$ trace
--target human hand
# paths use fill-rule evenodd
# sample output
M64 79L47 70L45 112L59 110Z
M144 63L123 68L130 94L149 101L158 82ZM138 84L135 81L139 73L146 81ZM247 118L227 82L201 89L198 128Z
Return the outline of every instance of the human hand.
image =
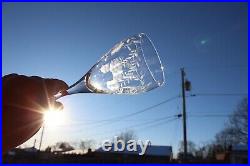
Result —
M40 77L34 76L28 77L23 75L11 74L3 77L2 80L3 109L3 119L2 123L3 127L3 145L2 149L4 153L13 148L23 143L33 136L41 127L43 123L43 114L45 110L51 107L62 109L63 105L53 99L54 95L61 90L65 90L69 87L65 82L55 79L45 79Z

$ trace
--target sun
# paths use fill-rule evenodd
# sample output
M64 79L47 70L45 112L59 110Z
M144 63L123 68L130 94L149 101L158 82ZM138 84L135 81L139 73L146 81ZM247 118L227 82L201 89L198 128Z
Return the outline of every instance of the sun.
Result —
M65 111L61 110L57 110L53 108L51 108L49 109L44 112L44 116L43 117L45 126L52 127L59 126L65 124L66 120Z

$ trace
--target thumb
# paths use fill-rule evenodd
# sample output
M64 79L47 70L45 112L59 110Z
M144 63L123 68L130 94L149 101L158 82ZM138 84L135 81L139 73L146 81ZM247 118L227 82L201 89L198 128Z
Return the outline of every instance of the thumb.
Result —
M64 107L62 103L55 101L53 104L54 109L57 110L63 110Z
M63 81L58 79L45 79L45 83L47 91L49 96L53 96L60 91L68 89L68 85Z
M63 81L58 79L44 79L44 81L48 95L49 99L49 106L56 110L62 110L63 108L63 104L59 102L55 101L54 96L56 94L60 91L68 89L68 85Z

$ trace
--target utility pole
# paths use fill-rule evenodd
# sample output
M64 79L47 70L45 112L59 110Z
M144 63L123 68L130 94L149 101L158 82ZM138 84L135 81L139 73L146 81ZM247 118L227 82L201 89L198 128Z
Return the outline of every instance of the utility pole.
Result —
M42 140L43 142L43 137L45 126L44 124L43 124L41 136L40 141L39 148L39 152L41 150Z
M33 147L35 148L36 142L36 138L34 141Z
M183 139L184 151L183 158L185 162L187 158L187 139L186 124L186 109L185 94L185 75L184 68L181 68L182 87L182 91L183 107L183 111L182 115L183 119Z

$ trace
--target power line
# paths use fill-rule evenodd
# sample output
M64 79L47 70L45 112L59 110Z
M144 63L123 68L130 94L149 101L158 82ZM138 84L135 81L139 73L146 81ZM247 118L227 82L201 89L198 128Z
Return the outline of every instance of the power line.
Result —
M180 97L180 95L179 95L172 97L161 102L143 109L133 113L120 116L114 117L114 118L99 120L88 120L89 122L84 121L72 124L67 124L58 126L58 127L65 126L82 125L94 125L98 124L105 125L111 123L113 123L119 121L124 121L124 119L146 112L171 101ZM246 93L196 93L185 97L189 97L204 96L242 96L249 95ZM127 121L131 121L133 120L129 120Z
M170 119L166 121L162 122L159 123L159 122L156 124L145 127L140 129L140 130L147 129L154 127L161 126L159 125L167 124L168 123L176 120L180 118L177 117L176 118Z
M248 93L193 93L195 94L191 94L190 97L201 96L248 96Z
M167 124L178 119L179 118L175 118L173 119L169 119L162 122L158 122L154 124L151 123L151 125L141 128L136 129L132 129L135 130L138 134L138 132L149 131L144 129L148 129L153 128ZM117 132L115 133L122 132L128 128L122 128L124 129L116 130L113 132L111 133L113 133ZM103 135L107 133L108 132L101 134ZM107 136L105 138L109 137L111 136ZM100 137L103 138L105 137Z
M100 135L98 136L103 135L109 133L115 133L124 131L128 129L129 128L133 128L143 126L143 128L133 129L136 130L139 132L140 132L145 129L147 129L158 126L164 124L171 122L178 119L177 117L171 117L173 118L169 119L160 118L150 122L141 123L129 126L123 128L110 131L106 131L101 133L93 134L92 135L96 136ZM148 124L150 126L147 126ZM146 126L144 126L145 124ZM141 131L138 131L139 130Z
M179 95L177 96L175 96L165 100L159 103L148 107L133 113L121 116L116 117L114 118L108 119L110 120L114 120L118 119L119 120L127 118L133 116L143 113L147 111L152 110L152 109L164 104L180 97Z
M125 115L112 118L101 121L105 123L99 125L101 125L101 126L110 124L114 123L118 121L120 121L129 117L135 116L148 111L153 109L154 108L158 107L164 104L176 99L180 97L179 95L177 96L175 96L165 100L161 102L156 104L143 109L136 112Z
M170 118L175 118L178 116L176 115L169 115L171 116L167 116L163 117L148 121L141 123L140 123L133 125L128 126L123 129L124 130L128 128L132 128L137 127L144 125L150 124L161 121L168 120ZM102 132L105 133L110 132L108 131L104 131L106 132Z
M83 122L84 120L83 121L76 123L66 124L62 124L54 126L55 127L60 127L73 126L77 126L88 125L96 123L100 121L103 121L101 120L89 120L92 122ZM122 119L119 121L126 122L134 122L145 121L149 121L154 120L156 119Z
M85 121L73 124L67 124L58 126L58 127L62 126L66 126L81 125L97 125L99 126L94 126L96 127L100 126L97 124L101 124L100 125L101 126L113 123L120 121L124 121L126 119L130 117L135 116L148 111L152 110L152 109L160 106L176 99L180 97L179 95L172 97L162 101L163 102L160 102L156 104L140 110L129 114L127 114L120 116L115 117L107 119L93 121L91 122L85 122Z
M193 117L233 117L231 116L245 117L245 115L230 114L191 114L188 116Z
M244 69L248 69L248 66L246 65L226 65L228 66L224 65L225 66L221 65L223 66L213 65L211 67L211 65L209 66L186 66L185 69L189 69L199 71L201 70L199 69L203 69L205 70L209 69L210 72L212 68L213 69L217 70L220 69L225 69L223 70L228 69L235 69L233 70L237 69L241 69L240 70ZM198 68L199 70L197 70Z
M210 117L228 117L231 115L189 115L189 117L207 117L205 118Z
M133 113L120 116L108 119L98 120L88 120L88 122L84 121L78 122L79 123L68 124L56 126L56 127L60 127L78 125L76 126L83 125L95 125L99 124L102 125L106 125L110 123L114 123L118 121L124 121L129 117L135 116L142 113L146 112L171 101L180 97L179 95L172 97L161 102L143 109ZM246 93L194 93L196 94L191 94L188 96L186 97L206 96L242 96L249 95ZM126 121L134 121L129 119ZM217 116L215 115L208 115L211 116ZM138 121L138 119L133 120L136 121ZM222 116L224 116L223 114ZM142 121L144 121L143 119Z
M161 121L168 120L170 118L179 118L179 114L177 115L172 115L158 118L147 120L146 122L140 123L133 125L125 127L127 128L131 128L140 126L150 124ZM81 128L79 132L78 130L78 133L82 130ZM108 131L103 132L106 133L110 131Z

